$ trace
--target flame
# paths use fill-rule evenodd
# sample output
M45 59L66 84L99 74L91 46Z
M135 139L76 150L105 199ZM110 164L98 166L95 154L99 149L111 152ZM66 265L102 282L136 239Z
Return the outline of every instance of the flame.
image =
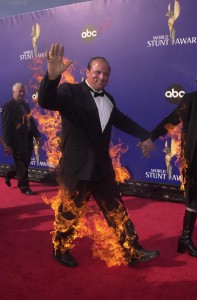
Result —
M52 169L59 166L59 162L61 158L61 152L60 148L61 142L61 118L58 112L49 111L45 111L45 113L44 114L40 112L39 108L36 106L32 109L32 113L35 119L37 119L38 123L38 130L44 134L47 138L42 147L42 148L46 153L48 166Z
M59 189L58 194L50 200L45 197L44 198L45 203L51 205L55 213L54 231L51 231L53 244L55 249L60 249L63 251L74 248L74 240L85 236L90 238L93 242L92 248L93 256L105 261L108 267L124 265L128 263L125 257L125 254L118 240L121 240L121 236L122 232L129 222L129 218L127 213L123 213L123 209L121 206L116 210L110 213L111 217L115 219L118 225L116 230L108 226L108 225L100 211L92 199L81 209L77 209L73 201L70 200L69 195L65 187L61 186ZM74 232L69 239L67 238L55 239L59 231L64 233L69 230ZM124 243L124 248L126 248L130 254L134 253L134 249L131 246L130 241L132 241L130 236L126 235L127 242ZM75 219L66 220L63 216L64 213L68 213L71 212L80 220L76 223ZM58 211L60 205L63 205L63 213Z
M32 70L32 75L29 82L28 83L27 88L34 89L34 90L38 90L39 85L45 73L44 64L45 66L44 61L45 61L44 59L39 57L36 57L29 62L28 68L31 70Z
M122 144L113 145L112 141L110 145L110 151L109 149L111 160L112 158L112 162L116 177L115 178L117 182L121 183L125 182L125 181L130 179L130 175L127 169L126 168L121 166L120 160L121 154L126 153L128 149L128 146L127 146L124 148Z
M187 169L188 165L184 158L183 148L182 141L182 122L177 125L168 124L167 123L166 128L168 132L167 137L169 137L172 139L171 142L171 157L176 156L175 164L178 168L180 173L181 189L184 190L184 187L185 181L182 174L184 169Z
M59 166L59 162L61 158L61 152L60 148L61 144L61 118L59 112L53 111L44 110L44 115L37 103L36 95L38 96L37 92L40 82L42 79L45 72L43 67L44 63L43 58L37 57L33 59L32 64L28 67L33 71L33 75L28 85L35 89L35 93L32 98L35 104L32 110L32 114L37 121L38 125L38 130L46 136L46 140L42 148L46 153L47 161L49 168L53 169ZM73 68L70 66L62 75L60 83L65 82L75 83L75 79L71 74ZM64 57L63 62L65 63L69 60Z
M128 222L128 214L123 213L122 206L112 213L117 220L119 229L115 230L109 227L101 212L96 205L91 199L83 208L79 210L70 199L69 195L65 187L61 185L59 185L57 194L52 199L47 199L44 195L43 199L46 204L50 205L54 212L55 218L53 231L51 232L52 236L52 240L55 249L59 248L63 251L74 247L74 240L87 236L93 241L92 249L94 258L95 256L105 261L108 267L117 266L123 264L127 264L122 248L119 242L117 241L121 239L121 230L125 227ZM58 112L43 110L39 107L36 98L39 84L44 74L43 66L44 62L43 58L36 57L30 67L34 73L28 85L36 91L32 97L34 105L32 112L33 117L37 120L39 131L47 137L42 148L46 153L48 164L50 168L58 168L61 157L61 153L60 149L61 143L61 118ZM124 147L121 143L117 145L110 144L110 154L115 172L117 182L123 182L131 177L128 172L120 163L120 156L128 150L128 147ZM69 67L71 68L62 74L61 83L64 82L77 83L72 75L73 67ZM73 229L74 233L69 240L65 239L62 239L61 244L56 238L58 232L66 232L69 228ZM72 214L76 215L79 222L76 224L74 220L68 220L64 218L62 213L58 212L61 204L63 207L63 213L67 213L72 212ZM133 251L128 243L123 246L128 249L131 254ZM123 215L125 219L121 219ZM127 241L131 238L127 237Z

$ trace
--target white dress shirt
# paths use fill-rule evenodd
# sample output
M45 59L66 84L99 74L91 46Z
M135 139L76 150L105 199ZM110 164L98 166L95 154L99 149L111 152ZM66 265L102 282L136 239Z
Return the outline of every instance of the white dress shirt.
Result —
M108 122L113 108L113 104L109 99L106 94L102 97L99 96L95 97L94 96L94 92L91 91L91 93L93 97L96 104L98 110L99 116L102 132L103 132ZM90 85L89 85L86 80L87 85L94 91ZM102 92L102 91L103 90L99 91Z

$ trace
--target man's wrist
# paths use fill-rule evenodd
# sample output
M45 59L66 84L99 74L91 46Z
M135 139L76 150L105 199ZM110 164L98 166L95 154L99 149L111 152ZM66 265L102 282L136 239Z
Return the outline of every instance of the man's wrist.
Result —
M54 81L58 79L60 79L58 78L62 76L61 75L57 76L55 76L52 74L50 74L47 70L47 76L49 80L53 80Z

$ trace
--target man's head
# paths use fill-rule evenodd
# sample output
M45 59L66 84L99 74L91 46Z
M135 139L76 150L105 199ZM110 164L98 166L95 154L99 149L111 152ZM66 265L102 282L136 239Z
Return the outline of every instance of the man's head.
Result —
M24 84L20 83L15 83L12 88L12 92L14 100L17 101L22 101L24 99L25 93L25 89Z
M111 68L107 60L103 57L95 57L91 58L88 64L86 71L86 76L88 84L96 91L99 91L103 89L107 84L109 79Z

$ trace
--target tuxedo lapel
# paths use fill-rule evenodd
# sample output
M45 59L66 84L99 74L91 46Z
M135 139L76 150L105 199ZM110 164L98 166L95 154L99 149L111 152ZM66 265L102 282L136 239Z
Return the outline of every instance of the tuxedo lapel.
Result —
M89 129L92 131L92 130L100 134L102 134L102 131L99 116L98 110L96 104L92 95L89 89L89 88L85 82L82 82L81 84L82 90L84 94L83 101L84 108L89 112L89 120L87 120L87 122L89 121L90 122L89 126L93 126L94 127Z

